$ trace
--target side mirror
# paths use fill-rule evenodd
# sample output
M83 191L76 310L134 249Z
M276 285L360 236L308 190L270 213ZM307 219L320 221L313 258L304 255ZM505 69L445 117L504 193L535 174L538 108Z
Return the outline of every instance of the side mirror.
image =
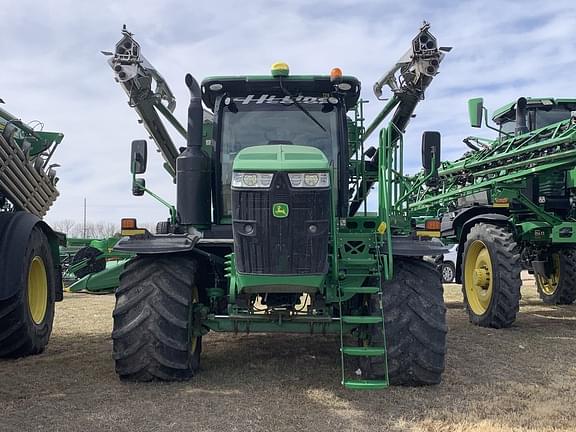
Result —
M132 187L132 194L135 196L140 196L144 195L146 182L145 184L145 179L141 178L139 178L134 180Z
M441 136L439 132L435 131L425 131L422 136L422 163L426 176L434 172L436 175L441 162L440 158L441 152Z
M146 171L147 163L147 144L146 140L133 140L131 146L131 165L130 170L132 174L142 174Z
M470 123L471 127L480 128L482 124L483 116L483 98L474 98L468 100L468 107Z

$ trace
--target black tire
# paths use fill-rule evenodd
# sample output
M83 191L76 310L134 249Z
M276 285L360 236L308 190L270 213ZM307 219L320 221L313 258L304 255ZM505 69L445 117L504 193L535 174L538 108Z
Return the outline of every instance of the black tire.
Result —
M519 249L514 239L514 235L508 227L482 223L478 223L471 228L464 246L464 251L462 265L463 295L470 322L481 327L488 327L497 329L510 327L516 319L521 297L521 267ZM474 250L477 246L485 248L489 253L490 264L488 280L491 281L491 291L487 287L486 291L489 295L480 294L481 289L473 283L472 269L467 273L467 265L473 266ZM486 299L486 306L480 305L475 302L480 298ZM478 290L479 294L475 294Z
M15 358L38 354L44 351L51 334L54 316L56 284L56 277L51 249L48 239L39 227L34 227L30 235L24 259L20 268L6 268L6 260L0 257L0 272L16 272L20 274L19 285L16 290L16 294L7 299L0 301L0 357ZM45 305L42 309L42 314L37 316L35 322L29 300L31 294L29 284L29 273L34 259L36 263L41 261L45 272L41 279L46 282Z
M97 259L102 253L99 249L90 246L86 246L77 251L73 257L71 261L71 267L83 261L84 260L88 260L86 267L77 270L74 274L79 279L84 277L89 274L96 273L102 271L106 268L106 260L104 257Z
M442 262L438 267L438 271L440 272L442 281L444 283L451 283L454 281L455 277L455 267L453 263L451 262Z
M544 286L545 282L536 275L536 282L539 295L545 304L566 305L572 304L576 299L576 248L564 248L553 253L552 256L557 255L559 266L559 279L556 286L551 290Z
M169 234L170 232L170 222L168 221L161 221L157 223L156 228L156 234Z
M113 355L117 372L121 379L132 381L180 381L190 379L199 368L201 345L201 337L194 338L190 337L191 327L191 311L192 303L198 300L195 282L196 262L184 256L170 255L168 256L139 256L128 262L120 278L120 285L116 292L116 304L113 314L114 324L112 336L113 340Z
M414 386L432 385L440 383L445 366L447 325L442 282L435 265L416 259L395 258L394 277L391 281L383 282L383 302L384 327L387 350L388 377L391 385ZM381 379L385 378L386 357L367 357L360 360L360 368L365 379ZM371 346L382 346L382 326L376 325L371 328ZM371 313L375 315L381 314L379 295L371 295L370 300Z

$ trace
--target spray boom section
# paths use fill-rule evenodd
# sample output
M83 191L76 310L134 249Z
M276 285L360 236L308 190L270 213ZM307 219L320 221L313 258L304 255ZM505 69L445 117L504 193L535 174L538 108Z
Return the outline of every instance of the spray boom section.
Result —
M449 52L453 48L449 47L439 47L436 38L429 32L430 24L425 22L419 32L413 40L410 47L391 69L386 72L373 86L374 94L380 99L382 96L382 89L384 85L388 85L393 93L404 93L413 90L418 90L423 92L430 82L433 77L438 74L439 66L445 55L445 52Z

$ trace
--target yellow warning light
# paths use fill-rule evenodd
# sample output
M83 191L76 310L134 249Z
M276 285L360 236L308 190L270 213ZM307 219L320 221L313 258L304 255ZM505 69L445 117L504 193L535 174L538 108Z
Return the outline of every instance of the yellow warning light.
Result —
M382 235L386 232L386 230L387 226L385 222L382 221L379 225L377 229L377 232Z
M288 76L289 74L289 67L287 63L283 62L277 62L271 65L271 72L272 76L276 77L279 76Z

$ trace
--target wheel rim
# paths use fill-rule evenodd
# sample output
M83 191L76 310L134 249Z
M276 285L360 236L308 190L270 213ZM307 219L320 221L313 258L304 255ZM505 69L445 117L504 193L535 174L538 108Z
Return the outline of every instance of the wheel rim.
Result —
M560 257L559 253L553 253L552 256L552 263L553 267L550 275L538 275L538 281L541 289L544 294L549 296L554 295L558 287L560 279Z
M449 266L443 266L442 271L442 275L445 282L449 282L453 280L453 272L451 267Z
M466 258L464 267L465 273L464 283L466 295L470 309L477 315L482 315L487 312L492 298L493 290L493 279L492 264L489 251L485 243L479 240L475 240L470 246L466 252Z
M47 274L44 262L42 258L38 256L35 256L30 264L28 275L28 305L31 317L34 323L38 324L42 323L46 315L48 300L48 287Z

